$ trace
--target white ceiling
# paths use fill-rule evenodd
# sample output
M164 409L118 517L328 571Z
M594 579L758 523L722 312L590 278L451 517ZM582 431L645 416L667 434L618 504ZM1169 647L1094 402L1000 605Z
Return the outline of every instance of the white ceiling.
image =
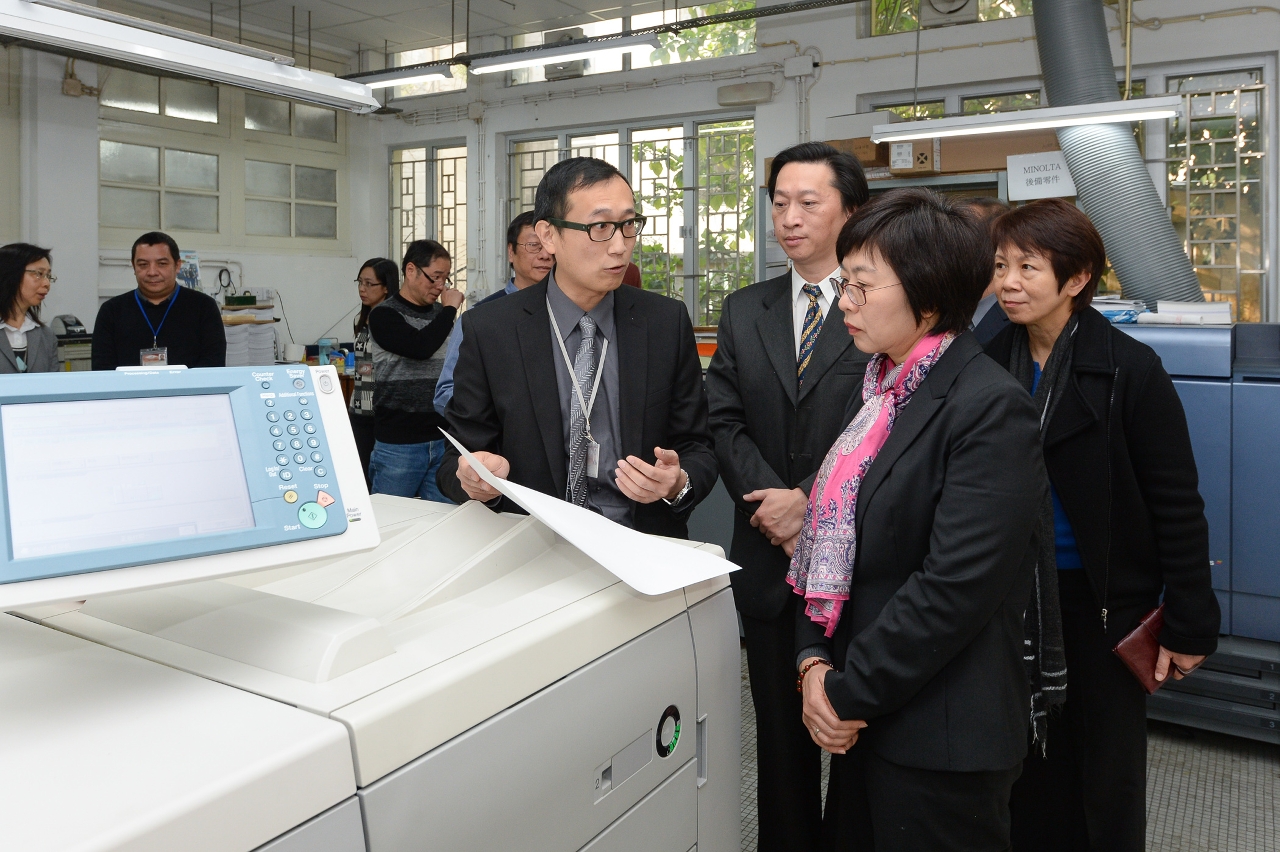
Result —
M296 9L296 38L300 50L305 47L308 11L311 15L312 38L317 51L327 47L354 54L358 46L380 51L388 41L393 52L450 43L451 15L457 41L462 41L466 32L466 0L456 0L452 11L449 0L268 0L245 0L238 10L236 0L214 0L213 11L219 37L242 16L245 33L273 34L286 45L290 39L291 17ZM510 36L580 25L593 21L662 10L664 0L470 0L470 30L472 38L488 35ZM171 20L173 12L184 13L197 20L209 20L209 0L131 0L129 12L139 14L139 5L156 11L144 17ZM126 4L102 3L122 7Z

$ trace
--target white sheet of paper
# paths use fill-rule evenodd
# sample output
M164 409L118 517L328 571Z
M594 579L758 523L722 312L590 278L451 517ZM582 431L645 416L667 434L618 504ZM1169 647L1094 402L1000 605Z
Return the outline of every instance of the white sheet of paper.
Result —
M596 513L515 483L496 478L452 436L445 432L445 436L488 484L518 504L531 515L637 591L647 595L661 595L736 570L739 566L704 551L685 546L624 527Z

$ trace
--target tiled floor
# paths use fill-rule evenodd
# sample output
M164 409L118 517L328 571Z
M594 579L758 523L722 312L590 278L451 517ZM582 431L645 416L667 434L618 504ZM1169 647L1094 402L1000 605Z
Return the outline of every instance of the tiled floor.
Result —
M1148 849L1163 852L1274 852L1280 849L1280 746L1152 722L1149 727L1148 772ZM753 852L757 849L755 719L749 691L744 654L741 684L742 729L741 852Z

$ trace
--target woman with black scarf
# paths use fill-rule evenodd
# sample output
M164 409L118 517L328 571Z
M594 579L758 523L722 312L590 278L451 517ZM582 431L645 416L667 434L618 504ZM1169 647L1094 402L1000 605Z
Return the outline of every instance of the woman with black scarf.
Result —
M992 226L1000 302L1013 324L986 345L987 354L1009 369L1033 397L1038 410L1052 500L1041 515L1047 546L1041 560L1056 560L1066 663L1066 702L1048 716L1046 744L1028 755L1012 796L1013 850L1143 850L1145 845L1146 720L1144 688L1111 649L1163 600L1165 608L1155 679L1181 679L1215 650L1221 614L1210 580L1207 522L1184 412L1171 380L1153 350L1110 325L1090 304L1106 264L1103 240L1083 212L1059 198L1033 202L1001 216Z

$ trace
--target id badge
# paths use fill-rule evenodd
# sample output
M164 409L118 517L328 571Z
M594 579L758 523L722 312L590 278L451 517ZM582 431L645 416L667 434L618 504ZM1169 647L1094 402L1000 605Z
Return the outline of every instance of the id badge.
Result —
M587 446L586 461L586 475L593 479L597 479L599 473L600 445L593 440L588 442Z
M159 347L140 350L140 366L168 366L167 351L167 347Z

